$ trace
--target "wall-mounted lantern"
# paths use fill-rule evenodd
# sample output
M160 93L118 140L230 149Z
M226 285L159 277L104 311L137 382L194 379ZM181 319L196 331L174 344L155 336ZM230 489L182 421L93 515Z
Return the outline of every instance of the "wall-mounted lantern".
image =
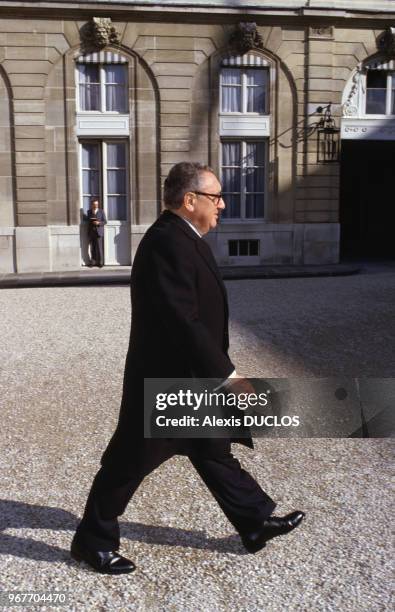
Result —
M321 106L317 107L316 112L322 115L316 125L317 133L317 163L331 163L339 161L340 149L340 129L336 125L331 113L331 102L327 106L323 107Z

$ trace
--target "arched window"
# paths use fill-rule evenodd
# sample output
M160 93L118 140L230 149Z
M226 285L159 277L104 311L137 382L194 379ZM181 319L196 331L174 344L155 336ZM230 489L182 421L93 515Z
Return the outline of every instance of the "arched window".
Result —
M267 182L268 137L270 133L270 63L264 57L251 53L241 56L234 56L226 58L222 61L219 84L220 84L219 129L221 139L220 158L222 189L227 206L222 215L226 220L260 220L264 218Z
M76 131L79 141L80 191L81 207L86 214L93 198L97 198L107 217L108 222L104 230L105 260L107 264L128 264L130 260L130 243L128 226L130 222L130 160L129 87L131 64L128 58L116 52L103 50L95 53L80 55L76 58Z
M363 63L358 66L349 80L345 88L343 95L343 113L345 117L373 119L388 119L395 116L395 60L388 60L377 56Z
M385 62L371 62L366 65L367 72L366 75L366 87L365 110L366 115L395 115L395 60Z
M77 60L78 104L78 110L79 112L126 113L128 112L128 68L126 58L116 53L106 51L103 51L87 55L80 56Z
M248 55L232 57L225 59L222 63L220 79L220 113L263 114L269 113L269 63L263 58L256 55Z

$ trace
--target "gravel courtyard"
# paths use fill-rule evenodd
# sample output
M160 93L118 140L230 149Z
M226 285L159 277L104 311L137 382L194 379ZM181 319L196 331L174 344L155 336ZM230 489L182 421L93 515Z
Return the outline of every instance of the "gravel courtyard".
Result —
M298 507L308 514L302 527L290 535L272 540L258 555L246 554L233 530L185 457L177 457L162 466L142 485L121 519L122 551L136 562L137 572L127 576L100 576L69 558L69 545L101 456L117 420L130 320L129 288L125 286L10 289L0 290L0 400L1 404L0 591L60 591L68 593L67 610L115 610L183 612L262 611L382 611L392 609L390 523L393 501L390 485L393 444L391 439L259 439L253 452L236 445L233 452L276 501L279 515ZM231 319L231 354L239 372L252 377L394 377L395 297L395 269L382 267L351 277L228 281Z

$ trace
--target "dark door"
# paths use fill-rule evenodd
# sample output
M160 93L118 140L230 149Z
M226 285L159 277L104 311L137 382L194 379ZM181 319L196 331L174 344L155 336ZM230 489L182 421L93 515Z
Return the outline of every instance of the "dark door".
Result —
M395 189L395 141L342 140L341 157L340 194L341 250L342 258L356 257L381 258L395 259Z

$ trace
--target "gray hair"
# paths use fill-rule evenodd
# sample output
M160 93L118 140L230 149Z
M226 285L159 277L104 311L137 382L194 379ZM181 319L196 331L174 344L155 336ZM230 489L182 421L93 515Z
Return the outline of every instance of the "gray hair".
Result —
M172 167L164 183L164 203L167 209L176 209L181 207L185 193L199 190L201 173L207 172L214 173L213 169L206 165L201 164L197 162L180 162Z

